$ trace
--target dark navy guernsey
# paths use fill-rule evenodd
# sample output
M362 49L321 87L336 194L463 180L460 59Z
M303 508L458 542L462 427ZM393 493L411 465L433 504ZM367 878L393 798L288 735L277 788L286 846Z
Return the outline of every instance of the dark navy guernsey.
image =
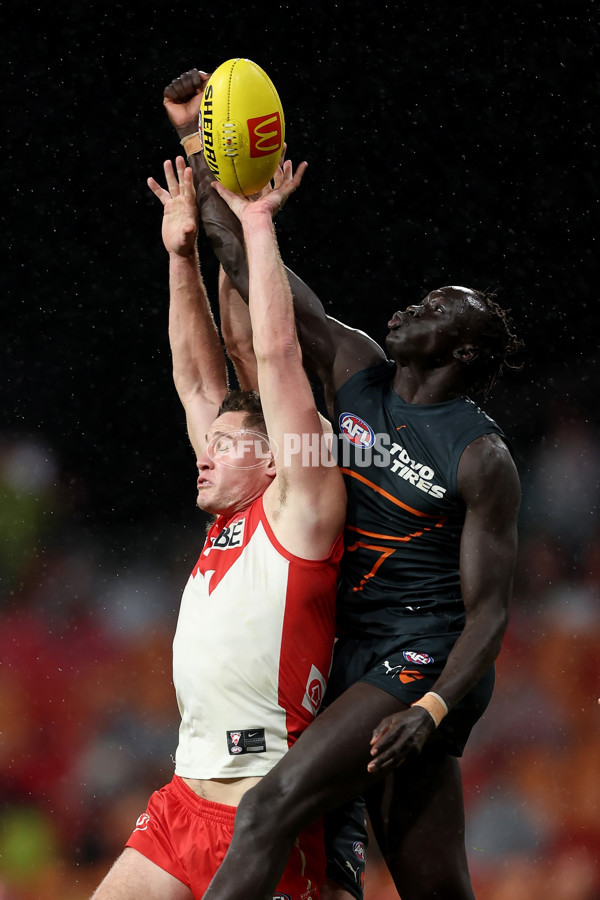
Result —
M459 571L460 538L466 509L457 492L457 469L462 454L468 443L485 434L494 433L505 437L498 425L467 397L431 405L407 404L391 389L395 363L388 361L356 373L340 388L335 399L335 425L339 432L338 461L344 473L348 494L346 544L338 602L338 623L341 632L351 634L391 635L407 626L406 617L421 616L429 612L456 613L463 611Z

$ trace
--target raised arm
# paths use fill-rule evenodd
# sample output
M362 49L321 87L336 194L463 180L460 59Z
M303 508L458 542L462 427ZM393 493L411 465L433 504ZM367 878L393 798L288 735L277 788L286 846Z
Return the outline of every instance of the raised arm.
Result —
M252 342L252 329L248 305L241 297L227 274L220 266L219 273L219 313L221 332L227 353L234 366L239 385L242 390L258 390L258 382L257 367Z
M183 157L177 157L177 178L170 160L164 163L167 191L152 178L148 178L148 185L163 205L162 238L169 257L169 280L170 296L169 319L169 337L172 355L174 383L185 411L189 437L197 457L203 452L207 427L214 420L227 389L227 373L224 353L211 311L201 274L196 244L197 232L197 211L191 170L185 164Z
M215 187L241 221L247 250L249 271L249 305L260 395L269 437L276 461L276 477L265 493L264 501L265 511L276 536L287 550L308 559L318 559L328 554L343 525L346 508L346 495L340 471L328 452L322 437L322 426L308 379L304 370L296 332L291 291L279 254L272 217L300 183L306 164L301 164L294 176L289 160L275 174L274 189L253 202L233 194L219 184Z
M460 558L461 585L466 614L465 625L449 656L443 671L431 689L442 698L448 708L455 706L474 686L497 657L508 622L508 611L517 551L517 520L520 503L520 485L516 467L504 442L496 435L490 434L473 441L464 451L458 468L458 484L460 493L466 505L466 515L461 539ZM435 728L434 720L426 710L416 706L383 720L372 741L375 757L369 768L374 771L388 765L397 765L410 753L421 748Z
M322 380L329 407L338 387L356 371L385 359L385 354L379 345L361 331L349 327L327 315L319 298L295 273L285 267L293 298L297 331L306 367ZM190 165L194 174L198 207L203 227L214 251L237 291L247 302L248 296L248 268L244 245L244 237L239 221L210 185L214 177L207 166L201 151L200 139L191 139L184 142ZM197 133L202 93L209 76L193 68L182 75L165 88L163 101L170 119L182 141Z

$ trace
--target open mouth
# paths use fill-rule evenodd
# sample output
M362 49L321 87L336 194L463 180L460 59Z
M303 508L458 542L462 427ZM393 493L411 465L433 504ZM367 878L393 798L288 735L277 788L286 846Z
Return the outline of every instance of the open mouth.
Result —
M396 312L388 322L388 328L395 329L403 325L405 321L405 317L404 313L400 312Z

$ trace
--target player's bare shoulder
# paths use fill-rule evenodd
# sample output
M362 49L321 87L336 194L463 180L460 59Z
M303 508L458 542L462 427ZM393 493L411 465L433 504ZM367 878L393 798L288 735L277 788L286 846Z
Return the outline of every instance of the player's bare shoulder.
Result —
M277 475L265 492L263 502L266 515L275 535L285 549L301 558L313 560L326 558L342 530L346 515L347 495L342 475L332 454L332 428L330 422L315 412L318 430L286 435L287 446L278 447L275 462Z
M516 465L509 447L500 435L493 433L487 433L473 440L464 450L459 464L457 474L459 493L467 503L489 502L495 498L510 506L518 507L520 500L520 481Z
M339 389L352 375L361 370L385 361L386 355L381 346L367 334L359 329L350 327L331 317L328 317L328 323L333 344L335 348L335 356L332 373L332 385L335 390Z

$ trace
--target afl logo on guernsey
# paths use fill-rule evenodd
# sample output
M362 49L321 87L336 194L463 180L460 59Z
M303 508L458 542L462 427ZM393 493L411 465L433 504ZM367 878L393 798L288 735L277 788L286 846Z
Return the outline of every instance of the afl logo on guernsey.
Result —
M375 435L371 427L361 417L349 412L343 412L339 418L339 426L340 430L349 443L362 448L367 448L373 446L375 439Z
M433 658L427 654L423 652L409 651L403 651L403 655L406 660L415 664L419 664L424 665L429 664L434 662Z

